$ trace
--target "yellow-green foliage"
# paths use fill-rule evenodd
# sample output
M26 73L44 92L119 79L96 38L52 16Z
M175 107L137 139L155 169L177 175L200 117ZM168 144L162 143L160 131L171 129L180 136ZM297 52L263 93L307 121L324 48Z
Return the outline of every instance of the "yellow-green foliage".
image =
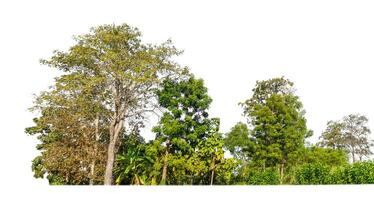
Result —
M359 162L343 166L335 167L330 167L326 165L318 163L316 164L309 164L305 165L299 169L296 173L296 184L374 184L374 161L369 161L367 162Z

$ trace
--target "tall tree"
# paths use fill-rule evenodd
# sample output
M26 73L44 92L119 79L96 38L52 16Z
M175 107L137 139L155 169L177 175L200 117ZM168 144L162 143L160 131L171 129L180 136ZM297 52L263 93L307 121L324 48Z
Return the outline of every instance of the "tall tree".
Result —
M366 116L358 114L351 114L342 118L344 119L337 121L329 122L327 126L326 131L321 135L319 145L327 147L338 148L346 150L350 155L352 162L356 162L358 160L362 161L363 157L367 157L373 154L370 148L374 145L373 140L371 140L369 136L371 132L368 126L367 127L368 120Z
M162 81L163 78L179 74L183 71L176 63L172 61L172 57L181 53L168 41L160 45L142 44L140 31L126 24L118 25L103 25L91 29L90 33L75 37L76 43L67 52L59 51L55 51L53 56L49 59L40 61L44 64L61 70L72 78L69 82L81 81L83 79L87 81L87 85L98 85L100 89L94 95L100 97L97 102L109 112L104 116L108 122L106 137L108 138L106 162L104 178L104 184L108 185L112 184L113 172L113 167L116 153L122 141L120 138L126 132L126 128L141 121L146 111L152 111L157 104L155 97L154 91ZM75 91L79 94L79 88Z
M305 138L311 135L306 126L306 121L302 104L299 99L294 93L293 83L287 79L282 77L258 82L257 81L255 89L254 87L252 97L241 104L244 109L244 115L249 117L249 121L253 127L253 134L252 134L255 145L255 152L253 156L253 160L262 164L264 169L268 166L279 165L280 178L282 182L285 167L290 156L297 153L300 149L304 147Z

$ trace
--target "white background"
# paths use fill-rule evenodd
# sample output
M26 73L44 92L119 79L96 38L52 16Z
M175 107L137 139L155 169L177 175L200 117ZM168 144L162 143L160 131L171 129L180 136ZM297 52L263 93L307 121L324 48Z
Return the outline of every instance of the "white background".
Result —
M300 195L306 198L324 197L330 195L349 198L373 193L373 187L249 187L178 187L177 191L171 187L137 188L133 187L105 188L47 187L47 180L33 179L31 169L31 161L38 153L35 149L36 139L25 135L24 128L32 125L32 119L35 115L26 110L32 105L32 94L45 90L52 84L57 72L38 63L39 58L48 58L54 49L65 50L73 44L72 35L86 33L90 27L102 24L116 24L127 23L140 29L145 42L160 43L171 37L177 47L186 52L176 60L182 65L189 66L193 73L204 79L213 100L210 112L212 117L221 117L221 132L227 132L237 121L245 121L241 116L242 110L237 104L250 96L256 80L262 80L278 76L285 76L293 81L306 110L308 126L315 133L310 142L315 142L329 120L337 120L350 113L359 113L367 115L370 121L369 125L374 129L373 88L374 82L372 70L374 63L374 6L373 1L352 0L274 1L263 0L259 1L129 1L20 1L0 1L0 115L1 133L0 140L1 156L0 171L1 199L20 197L45 198L50 197L61 199L92 196L101 199L108 194L113 198L129 198L128 195L152 198L195 198L202 194L208 199L212 195L220 199L235 198L252 198L253 195L259 198ZM148 130L142 133L148 140L154 136ZM173 193L164 193L173 189ZM181 191L183 195L175 196Z

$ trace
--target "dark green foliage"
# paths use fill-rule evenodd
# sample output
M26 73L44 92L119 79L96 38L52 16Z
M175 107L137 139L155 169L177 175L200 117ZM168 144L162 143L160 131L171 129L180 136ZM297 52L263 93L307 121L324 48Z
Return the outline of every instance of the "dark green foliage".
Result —
M210 118L207 111L212 100L208 95L202 79L196 79L192 76L185 80L180 80L166 79L162 84L162 88L156 92L161 107L165 109L160 121L153 129L156 134L156 141L159 141L163 152L160 159L167 173L164 177L163 184L209 184L212 173L222 161L223 157L223 138L217 133L219 128L219 119L215 118Z
M278 172L277 171L277 170L272 169L268 169L264 171L255 170L250 172L249 173L247 180L247 184L252 185L276 185L280 184L280 177Z
M290 154L296 151L303 146L305 137L307 133L306 125L306 121L302 114L299 110L301 105L294 96L286 95L288 96L272 95L266 102L265 105L257 105L251 116L254 117L254 130L253 136L257 146L255 159L264 159L267 166L273 166L278 163L285 162Z
M155 92L158 96L160 106L167 109L167 110L162 117L158 125L153 128L153 130L156 134L156 139L163 141L169 140L170 145L172 150L179 151L182 153L190 153L194 147L198 144L200 139L208 136L208 134L216 129L218 125L214 119L208 118L207 110L212 100L207 94L207 89L204 85L202 79L196 79L192 77L185 81L180 81L168 79L163 82L162 89Z
M282 76L281 78L275 78L263 81L256 82L252 97L241 104L244 110L244 115L248 117L248 122L252 125L253 129L250 136L253 147L251 157L251 161L265 169L269 167L279 167L280 178L282 182L285 172L293 158L298 157L301 150L304 148L305 138L310 137L312 132L307 129L306 125L305 112L302 104L298 97L294 93L293 83Z

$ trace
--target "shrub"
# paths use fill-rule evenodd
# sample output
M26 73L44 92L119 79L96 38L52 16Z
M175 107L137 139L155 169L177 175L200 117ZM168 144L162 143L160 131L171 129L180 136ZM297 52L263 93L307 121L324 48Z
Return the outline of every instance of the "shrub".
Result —
M330 179L329 175L331 168L327 165L326 165L319 163L315 163L317 164L306 164L296 171L296 176L295 178L296 184L328 184Z
M331 183L334 184L373 184L374 182L374 162L372 161L368 161L366 162L359 162L340 168L336 170L331 173Z
M276 185L280 184L280 179L279 175L277 171L272 169L268 169L266 170L261 172L259 171L253 171L249 172L248 179L247 183L251 185Z
M335 168L331 168L327 165L319 164L308 164L301 167L296 173L295 180L296 178L296 184L374 184L374 161L368 161L366 162L360 162L352 164L342 166Z

